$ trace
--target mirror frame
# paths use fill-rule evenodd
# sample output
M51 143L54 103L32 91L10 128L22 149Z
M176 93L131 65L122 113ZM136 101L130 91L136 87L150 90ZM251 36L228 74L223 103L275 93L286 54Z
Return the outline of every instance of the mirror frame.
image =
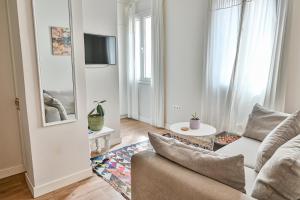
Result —
M38 39L37 34L38 36L37 23L38 19L37 18L35 5L36 5L35 1L41 1L39 0L32 0L32 5L34 33L34 38L35 44L36 54L38 73L39 90L41 108L42 120L42 126L45 127L70 123L78 121L78 108L77 101L76 80L76 70L74 58L74 38L73 40L74 35L73 30L72 9L72 5L71 0L66 0L68 1L69 21L69 25L71 33L71 56L72 74L73 88L74 102L75 118L61 121L51 122L47 123L45 117L45 109L43 93L42 82L41 77L40 56L38 44Z

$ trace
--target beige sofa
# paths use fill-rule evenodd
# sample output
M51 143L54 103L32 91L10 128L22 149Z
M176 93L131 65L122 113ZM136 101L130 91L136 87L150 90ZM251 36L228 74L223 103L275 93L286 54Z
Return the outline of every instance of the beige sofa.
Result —
M238 140L218 150L217 153L229 155L243 154L245 158L245 168L246 188L247 194L244 194L228 186L183 167L171 161L160 156L154 152L148 151L139 153L133 156L132 161L132 200L249 200L254 199L250 195L257 173L253 170L256 162L256 157L260 142L246 137L243 137Z

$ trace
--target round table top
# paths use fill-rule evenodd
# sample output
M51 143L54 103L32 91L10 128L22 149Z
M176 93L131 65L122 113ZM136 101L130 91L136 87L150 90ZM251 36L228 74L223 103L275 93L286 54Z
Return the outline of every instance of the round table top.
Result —
M190 129L189 122L181 122L170 125L170 129L171 131L181 135L187 136L204 137L209 136L213 136L217 134L216 129L214 127L207 124L203 123L200 124L200 128L198 129ZM180 129L184 127L186 127L190 130L184 131Z

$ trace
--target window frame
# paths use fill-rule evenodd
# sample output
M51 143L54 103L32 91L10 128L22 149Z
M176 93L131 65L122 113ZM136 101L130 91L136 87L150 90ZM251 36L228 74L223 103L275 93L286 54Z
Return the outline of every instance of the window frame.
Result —
M140 23L140 31L139 29L140 35L140 40L141 44L140 49L140 79L139 81L143 83L147 83L147 84L151 83L152 77L152 71L151 74L151 78L145 76L146 66L146 62L145 64L146 58L146 20L147 18L151 18L151 23L152 21L151 12L149 11L144 11L135 14L135 21L139 21ZM152 49L151 50L152 52ZM151 54L152 56L152 53ZM152 66L151 67L152 69Z

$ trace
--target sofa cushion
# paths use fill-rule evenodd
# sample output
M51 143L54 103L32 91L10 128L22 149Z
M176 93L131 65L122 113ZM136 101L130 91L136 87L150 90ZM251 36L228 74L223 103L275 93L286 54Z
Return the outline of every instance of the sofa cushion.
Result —
M278 148L285 143L296 136L300 133L300 111L297 112L291 115L276 127L265 139L260 146L258 151L255 169L258 173L260 170L263 166L271 157Z
M300 199L300 142L300 135L296 136L296 137L279 147L272 157L266 163L261 170L258 175L253 191L252 196L258 199L263 200L280 200L284 199L289 200L293 200Z
M225 146L217 151L216 152L221 154L228 155L236 155L240 154L244 155L244 162L247 167L254 169L255 167L257 155L258 150L261 143L261 142L258 141L250 138L242 137L241 138L234 142Z
M44 90L44 93L46 93L55 98L59 100L63 105L68 115L69 114L75 114L75 99L73 91L49 91Z
M258 104L256 104L253 108L252 112L249 116L248 120L243 136L261 141L263 141L266 136L278 125L290 115L288 114L271 110L264 107Z
M245 166L245 181L246 185L245 186L246 192L247 194L251 194L251 192L252 192L255 181L258 174L254 169L250 168Z
M183 144L172 138L167 138L157 134L149 133L149 139L155 151L160 155L168 159L203 175L211 178L225 184L230 186L242 192L245 192L245 181L244 162L243 155L227 156L217 154L217 153L200 148L196 148L188 145Z
M67 112L64 107L62 103L57 99L53 97L46 93L43 93L44 100L44 104L48 106L56 108L58 111L60 116L60 120L57 121L63 120L67 120L68 119Z

